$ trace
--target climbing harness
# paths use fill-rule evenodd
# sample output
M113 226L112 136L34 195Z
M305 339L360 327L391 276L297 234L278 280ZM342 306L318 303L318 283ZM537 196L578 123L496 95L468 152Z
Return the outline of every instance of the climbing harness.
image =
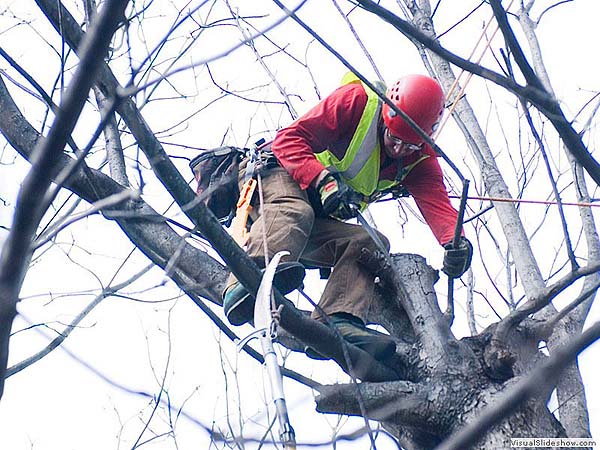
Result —
M246 245L248 238L248 220L252 207L251 203L255 192L258 188L260 198L259 207L262 208L262 195L261 172L278 165L276 158L270 150L265 148L265 139L260 139L249 149L246 152L247 163L245 173L244 182L240 190L239 197L236 205L235 214L231 224L231 234L236 243L242 247ZM269 262L265 261L265 268ZM266 241L266 236L262 236ZM269 254L265 250L265 255Z
M241 189L239 199L236 206L236 212L231 225L231 234L236 243L242 248L246 245L248 238L247 223L250 212L252 208L251 203L252 198L257 185L256 179L252 178L245 181Z

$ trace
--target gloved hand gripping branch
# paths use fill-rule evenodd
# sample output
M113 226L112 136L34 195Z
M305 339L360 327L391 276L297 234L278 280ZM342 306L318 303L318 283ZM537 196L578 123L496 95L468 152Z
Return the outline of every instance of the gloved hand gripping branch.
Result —
M458 278L464 274L467 271L471 264L473 249L472 245L468 239L464 237L461 237L456 248L451 241L444 245L445 252L443 262L443 266L442 270L451 278Z
M341 181L340 176L335 173L328 174L318 183L317 188L325 214L339 220L345 221L355 217L356 215L355 209L351 208L351 204L357 205L360 201L358 194Z

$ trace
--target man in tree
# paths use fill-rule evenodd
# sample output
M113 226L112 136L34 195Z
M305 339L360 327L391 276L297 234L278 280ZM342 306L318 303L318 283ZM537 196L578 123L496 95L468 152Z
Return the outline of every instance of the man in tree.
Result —
M269 257L282 250L290 251L289 259L313 267L329 267L333 269L313 317L324 322L326 314L346 340L368 352L378 359L385 359L395 351L394 341L387 335L367 328L364 323L374 298L374 277L358 260L363 248L375 252L378 246L361 226L344 222L355 216L356 205L360 208L388 193L398 193L404 189L412 196L435 237L445 249L443 269L449 277L458 278L470 267L473 246L462 236L457 249L451 246L458 214L451 204L444 184L442 171L433 149L425 143L416 131L355 76L348 74L340 87L289 126L279 131L270 146L277 163L262 173L263 199L263 214L259 216L259 208L254 208L248 242L247 252L260 266L264 266L264 236ZM398 80L387 92L387 96L426 133L431 135L439 123L444 108L444 95L438 81L423 75L409 75ZM224 293L224 310L231 324L240 325L252 319L254 300L237 280L232 276ZM389 248L389 241L380 233L381 241Z

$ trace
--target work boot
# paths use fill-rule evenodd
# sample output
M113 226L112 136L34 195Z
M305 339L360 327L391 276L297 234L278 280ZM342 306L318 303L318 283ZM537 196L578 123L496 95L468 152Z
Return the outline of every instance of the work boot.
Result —
M396 344L390 336L366 327L363 321L357 317L347 313L336 313L329 316L330 320L340 334L347 342L356 346L368 353L378 360L383 360L389 357L395 352ZM327 359L310 347L306 347L305 352L311 359Z
M254 309L255 299L241 283L237 282L226 290L223 297L223 306L225 314L229 321L233 325L242 325L252 320L254 316ZM284 295L300 287L303 281L305 273L304 267L301 263L295 262L283 262L277 268L273 282L275 287Z
M304 349L304 353L310 358L316 360L326 360L331 359L321 354L309 346L305 346Z
M233 286L226 290L223 299L223 306L226 317L232 325L241 325L249 321L253 318L255 301L254 300L244 286L237 281Z

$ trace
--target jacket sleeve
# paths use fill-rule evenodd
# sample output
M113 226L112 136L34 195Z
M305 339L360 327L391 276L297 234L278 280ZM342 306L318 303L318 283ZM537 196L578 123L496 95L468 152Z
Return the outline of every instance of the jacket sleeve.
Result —
M421 213L440 245L444 245L452 240L454 235L454 231L458 214L451 203L445 186L443 180L443 173L436 156L431 156L415 166L404 180L403 184L413 197Z
M332 145L346 140L350 140L359 121L366 104L367 97L363 87L358 84L349 84L337 89L289 126L280 130L273 141L271 148L280 163L298 184L303 189L307 189L311 183L325 167L316 159L315 154L327 149Z

